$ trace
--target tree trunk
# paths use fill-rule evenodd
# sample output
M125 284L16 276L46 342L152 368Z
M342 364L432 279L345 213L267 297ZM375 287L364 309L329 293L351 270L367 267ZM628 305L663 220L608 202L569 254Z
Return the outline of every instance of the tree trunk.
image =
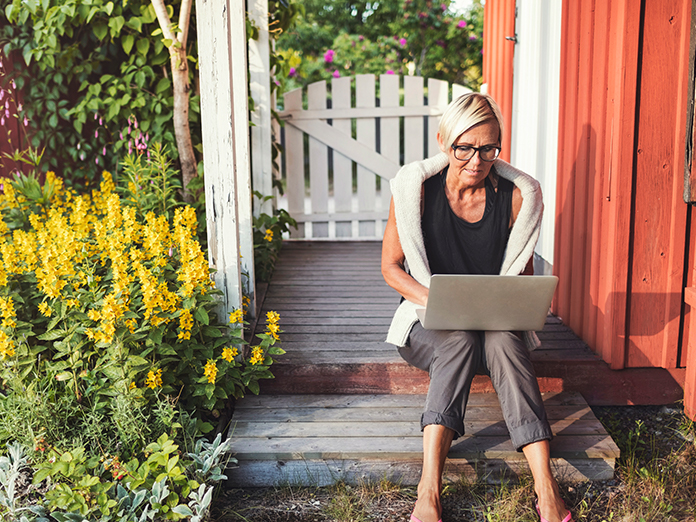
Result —
M173 44L169 49L171 57L173 93L173 118L174 128L181 169L184 192L184 200L188 203L192 202L193 196L186 188L188 184L197 174L197 164L192 143L189 122L189 94L190 90L189 71L185 50L180 48L175 48Z
M197 174L197 164L191 139L189 120L189 93L190 89L188 64L186 52L186 41L192 4L190 0L182 0L179 24L179 35L174 35L172 25L163 0L151 0L157 16L159 24L165 38L171 41L169 49L172 73L173 97L173 118L174 128L181 168L184 200L188 203L193 202L193 197L187 189L187 185Z

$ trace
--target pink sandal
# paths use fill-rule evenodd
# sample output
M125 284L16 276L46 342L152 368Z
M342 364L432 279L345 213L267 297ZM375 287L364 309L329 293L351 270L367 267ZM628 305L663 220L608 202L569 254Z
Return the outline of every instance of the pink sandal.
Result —
M410 516L410 521L413 522L422 522L419 519L412 514ZM437 522L442 522L442 519L441 519Z
M535 506L538 514L540 518L540 522L548 522L541 514L537 501L535 504ZM563 522L573 522L572 515L570 511L569 510L566 516L562 521Z

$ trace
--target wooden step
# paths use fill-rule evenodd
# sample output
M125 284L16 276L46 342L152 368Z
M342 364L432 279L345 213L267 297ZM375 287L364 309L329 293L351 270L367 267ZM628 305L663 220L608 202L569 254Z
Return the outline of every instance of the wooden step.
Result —
M417 484L422 464L422 437L419 422L425 400L425 395L264 395L247 397L238 401L231 425L232 450L240 466L228 471L229 485L249 487L285 485L323 486L342 480L352 483L369 480L376 481L384 478L406 485ZM563 392L543 394L548 417L555 435L551 443L553 470L562 481L603 480L612 478L619 450L579 393ZM473 393L470 398L465 420L466 435L453 443L446 465L445 481L455 481L463 476L495 482L529 472L526 459L512 447L496 394Z

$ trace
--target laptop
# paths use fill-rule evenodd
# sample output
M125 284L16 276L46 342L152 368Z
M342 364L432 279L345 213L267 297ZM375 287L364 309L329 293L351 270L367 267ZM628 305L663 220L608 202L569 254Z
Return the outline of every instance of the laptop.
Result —
M557 276L511 276L489 275L444 275L436 274L431 277L427 307L415 310L424 329L453 330L470 330L537 331L543 329L552 299L558 280Z

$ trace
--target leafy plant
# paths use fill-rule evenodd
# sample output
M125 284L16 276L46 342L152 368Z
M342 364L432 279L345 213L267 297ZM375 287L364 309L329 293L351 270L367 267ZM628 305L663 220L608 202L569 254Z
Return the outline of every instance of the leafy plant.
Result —
M272 215L262 213L253 219L254 234L254 250L255 272L257 279L261 281L269 281L271 276L282 245L282 237L283 233L289 232L291 227L297 228L297 223L285 209L275 208ZM256 190L253 195L263 202L273 200L273 196L264 196Z

